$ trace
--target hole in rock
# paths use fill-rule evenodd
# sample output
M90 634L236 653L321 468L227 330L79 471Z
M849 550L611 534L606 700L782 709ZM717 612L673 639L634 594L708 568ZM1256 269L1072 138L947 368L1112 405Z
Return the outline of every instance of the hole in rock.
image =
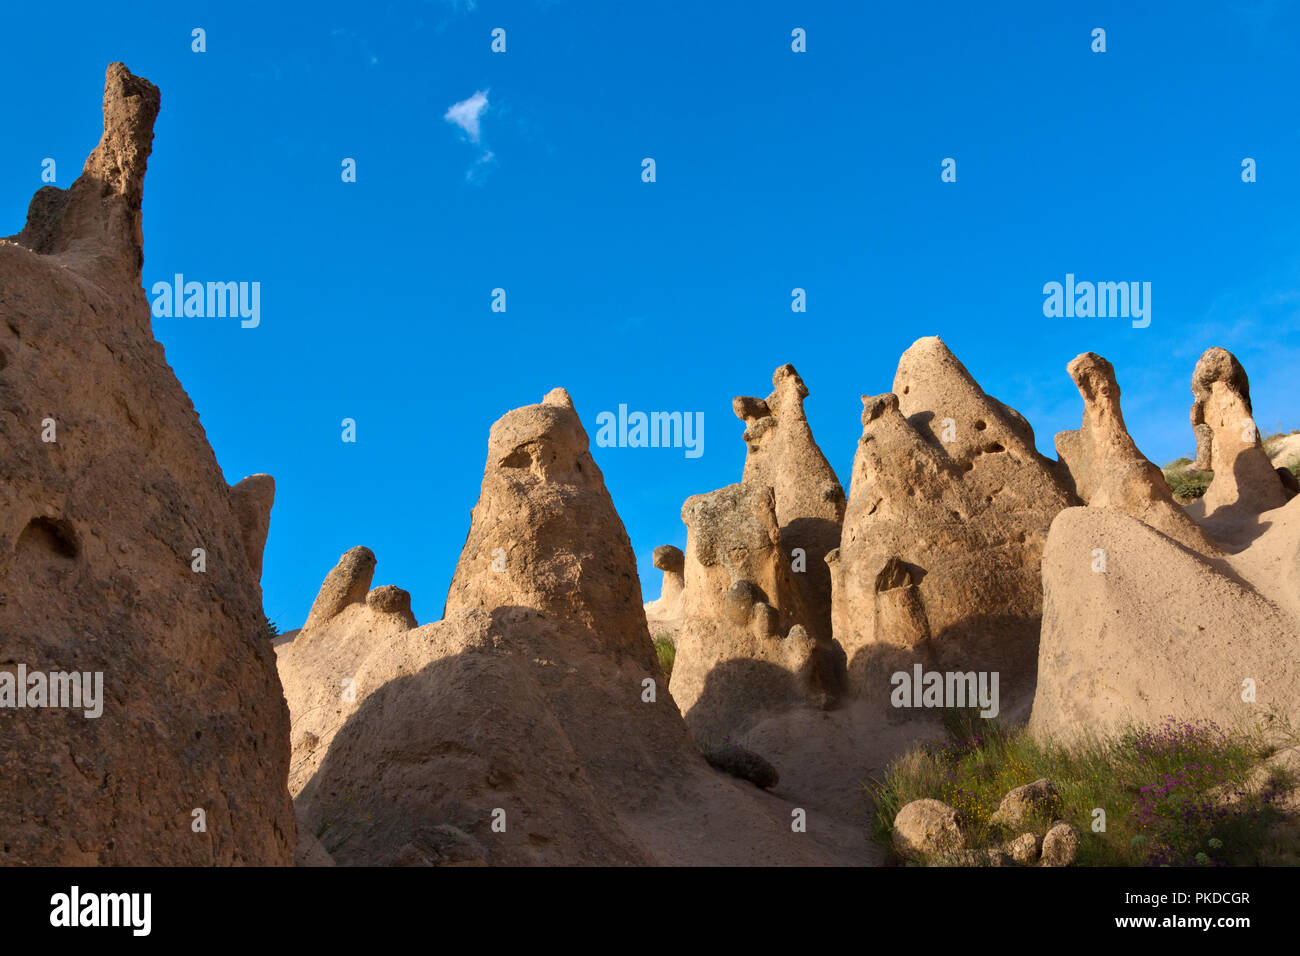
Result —
M73 560L78 556L79 548L75 530L69 521L43 516L38 516L30 521L18 539L18 550L20 554L43 553L50 554L65 560Z

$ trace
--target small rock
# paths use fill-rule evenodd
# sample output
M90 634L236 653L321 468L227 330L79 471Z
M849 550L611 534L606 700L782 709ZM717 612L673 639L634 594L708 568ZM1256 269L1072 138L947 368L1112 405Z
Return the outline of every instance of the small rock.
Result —
M1056 812L1060 805L1060 799L1055 785L1045 777L1031 783L1013 789L1006 794L1000 804L999 808L990 819L991 824L1014 828L1021 826L1032 816L1040 814L1045 815Z
M1039 859L1040 845L1040 839L1036 834L1027 832L1006 844L1005 849L1014 862L1024 865L1035 863Z
M1077 858L1080 839L1077 829L1068 823L1057 822L1043 838L1041 852L1041 865L1058 867L1072 865Z
M940 801L928 798L914 801L901 808L895 819L893 829L893 843L902 855L960 850L965 844L965 836L961 829L956 810Z

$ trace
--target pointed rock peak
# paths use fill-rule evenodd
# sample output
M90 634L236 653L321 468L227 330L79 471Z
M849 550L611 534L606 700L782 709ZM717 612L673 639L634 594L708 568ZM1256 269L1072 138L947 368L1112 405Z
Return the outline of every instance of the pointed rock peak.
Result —
M263 562L263 554L269 530L271 513L275 497L275 482L272 476L265 474L256 474L243 479L230 488L232 509L240 528L242 542L255 578L260 580Z
M131 73L122 63L112 63L107 69L103 102L103 131L100 141L85 162L82 174L67 191L49 185L36 192L29 206L26 226L12 240L43 256L78 251L78 264L85 263L84 267L109 265L132 273L137 281L143 261L143 238L141 218L144 179L153 141L153 126L160 108L161 97L157 86Z
M325 578L302 629L304 631L324 623L335 617L350 605L365 602L377 561L373 551L361 545L344 553L335 567Z
M575 407L567 390L561 387L556 387L549 392L543 399L543 404L567 408L571 410Z
M1021 414L985 392L966 368L938 336L919 338L900 358L892 389L901 412L928 441L954 459L972 459L994 446L1000 451L1014 448L1019 459L1038 458L1032 428Z
M82 176L96 179L112 190L131 199L138 208L142 195L147 161L152 149L153 127L160 108L161 98L159 89L147 80L132 74L124 64L117 62L109 65L106 72L103 106L104 125L101 140L86 161Z
M489 437L489 465L518 477L527 474L543 481L565 481L582 485L601 475L589 453L589 440L567 391L557 387L547 394L540 404L526 406L510 411L492 426Z
M540 403L508 411L491 429L487 462L470 529L449 589L444 618L463 610L525 607L590 628L608 649L651 655L634 555L600 471L590 453L588 436L566 391L556 388Z

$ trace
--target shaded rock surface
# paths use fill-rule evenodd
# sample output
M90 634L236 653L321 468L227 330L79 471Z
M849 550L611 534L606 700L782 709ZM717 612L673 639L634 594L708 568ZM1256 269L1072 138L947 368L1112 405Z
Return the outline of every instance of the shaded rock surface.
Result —
M1134 517L1115 509L1094 507L1065 509L1053 523L1043 558L1044 614L1037 691L1029 727L1038 735L1071 739L1086 731L1111 732L1130 722L1156 724L1166 717L1212 720L1224 726L1256 723L1270 713L1300 719L1300 664L1294 651L1300 636L1300 615L1294 586L1300 579L1300 498L1273 513L1272 525L1245 553L1215 560L1189 550ZM1252 689L1254 700L1242 699Z
M773 392L765 399L739 396L733 400L733 410L746 425L743 437L747 449L742 484L773 489L776 518L787 564L796 550L801 551L804 570L796 572L791 581L800 591L807 618L802 622L817 641L831 639L831 585L825 558L839 543L846 502L840 482L815 441L803 407L809 390L792 365L783 365L773 373Z
M661 676L645 621L632 551L567 392L556 389L542 403L511 411L493 426L480 496L452 583L443 620L415 628L365 602L350 602L331 617L320 617L277 651L294 719L294 766L291 782L300 816L340 864L483 862L494 864L781 863L855 862L871 856L858 831L820 814L804 834L791 833L789 803L711 769L697 749ZM444 826L464 835L449 854Z
M102 715L88 719L79 708L4 709L0 726L0 864L85 865L291 865L297 831L288 794L289 719L269 642L265 640L258 578L273 485L263 477L228 488L196 413L152 334L150 308L141 285L143 183L160 101L159 89L115 62L106 70L103 136L70 189L44 187L33 198L23 232L0 242L0 656L2 671L102 673ZM206 830L194 832L195 810L204 810ZM191 569L201 548L205 571Z
M1041 610L1038 562L1049 525L1059 510L1079 501L1035 448L1032 429L1018 413L985 393L940 339L920 338L901 358L891 394L863 398L863 433L858 445L840 549L830 555L835 638L849 659L849 682L856 692L883 703L888 700L890 674L920 661L953 671L999 671L1005 711L1027 706L1032 694Z
M1197 442L1196 467L1215 473L1205 494L1187 509L1216 537L1235 543L1243 526L1252 527L1260 514L1282 506L1288 499L1285 486L1265 453L1254 421L1246 372L1236 358L1224 348L1212 347L1201 356L1194 370L1191 384L1194 400L1191 410L1191 419Z

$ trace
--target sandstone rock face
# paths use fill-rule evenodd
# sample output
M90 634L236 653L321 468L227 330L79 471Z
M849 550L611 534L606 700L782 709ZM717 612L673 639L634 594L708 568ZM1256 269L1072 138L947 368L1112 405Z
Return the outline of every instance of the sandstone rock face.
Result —
M795 573L793 578L809 616L803 623L816 640L831 639L831 584L825 556L839 545L846 503L844 492L834 472L814 440L802 404L809 391L792 365L779 367L773 374L773 392L766 398L738 397L732 401L735 413L747 426L743 435L747 451L742 483L759 488L773 488L776 517L781 533L787 563L792 563L789 556L798 548L803 553L804 570Z
M1066 366L1085 403L1082 429L1058 433L1055 440L1062 470L1081 499L1091 506L1120 509L1191 549L1207 554L1218 554L1218 548L1175 501L1160 469L1141 454L1126 428L1120 405L1120 391L1111 362L1091 352L1079 355Z
M1300 719L1300 669L1295 651L1300 635L1300 602L1294 588L1300 577L1300 499L1293 500L1245 553L1215 560L1190 551L1123 511L1094 507L1065 509L1053 522L1043 559L1044 609L1037 690L1030 727L1036 735L1069 740L1086 731L1115 732L1129 722L1155 724L1166 717L1213 720L1224 726L1255 723L1269 713Z
M81 865L290 865L297 838L287 789L289 717L263 628L258 578L268 502L266 481L228 489L194 409L153 337L149 305L141 285L143 184L160 97L157 88L115 63L106 72L103 137L68 191L46 186L34 196L23 232L0 243L0 658L2 671L102 673L102 715L88 719L81 708L4 709L0 726L0 864ZM195 809L206 815L206 832L194 832ZM203 549L204 571L194 571L195 549Z
M415 628L370 600L348 602L330 616L320 615L277 652L294 720L294 769L291 782L299 817L339 864L464 864L811 863L860 858L861 850L790 832L790 808L777 798L711 769L691 740L659 669L647 630L632 550L567 393L557 389L540 404L511 411L492 427L481 493L452 583L444 620ZM369 587L371 562L343 557L349 570L330 572L329 590L354 594Z
M1246 372L1234 356L1224 348L1212 347L1202 355L1193 372L1191 420L1197 439L1197 468L1213 470L1214 476L1205 494L1189 512L1203 519L1207 528L1216 536L1229 537L1238 526L1255 520L1259 514L1283 506L1288 499L1284 486L1264 450L1253 418Z
M893 829L893 840L895 848L904 856L923 854L951 852L965 848L965 839L955 810L941 801L926 798L914 801L901 808L895 818Z
M849 659L849 681L858 693L887 702L890 674L923 659L949 671L999 671L1004 701L1027 701L1031 695L1041 609L1038 561L1052 517L1078 500L1054 473L1052 463L1036 452L1031 427L1018 413L984 393L939 338L919 339L901 358L892 393L863 399L863 434L858 446L840 549L829 556L834 592L834 636Z
M269 533L271 512L275 495L275 482L271 475L259 474L247 477L230 488L231 502L240 530L245 552L256 581L260 582L265 544Z
M776 516L773 489L742 482L686 500L681 515L688 528L683 618L672 676L672 692L701 746L716 746L745 729L762 712L799 706L808 702L828 705L836 690L839 663L832 642L816 640L802 623L810 617L794 578Z
M715 768L738 778L746 780L763 789L774 787L779 783L779 775L775 768L765 758L742 747L732 744L725 744L714 748L704 750L703 754L707 762Z

